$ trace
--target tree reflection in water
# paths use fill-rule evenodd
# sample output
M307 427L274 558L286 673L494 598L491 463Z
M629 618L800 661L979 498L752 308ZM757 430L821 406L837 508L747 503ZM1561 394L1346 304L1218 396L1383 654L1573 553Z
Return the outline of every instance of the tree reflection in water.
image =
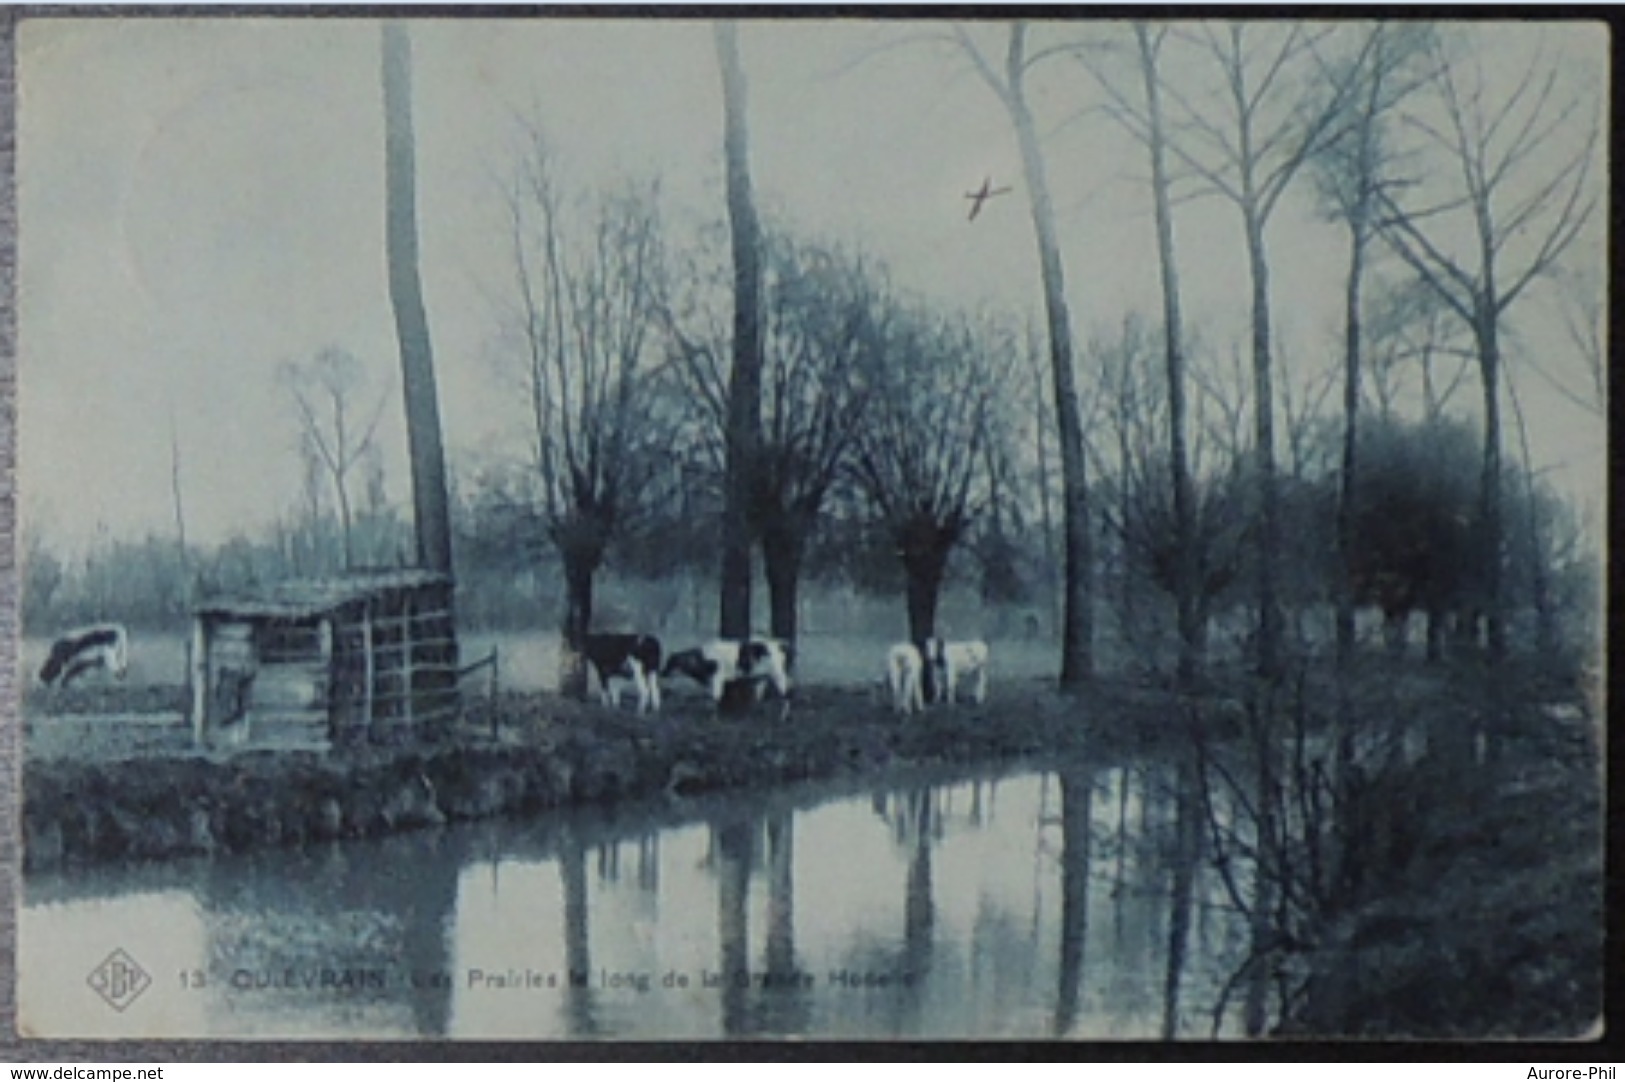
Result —
M1171 1040L1178 1036L1180 1029L1180 991L1186 960L1194 890L1201 853L1202 824L1201 815L1202 807L1196 787L1199 781L1195 763L1187 756L1179 764L1175 808L1174 843L1172 856L1173 868L1164 989L1162 1039Z
M1093 780L1091 772L1083 764L1073 763L1060 769L1062 850L1061 855L1061 880L1062 902L1060 941L1059 979L1053 1028L1053 1036L1064 1036L1073 1028L1078 1007L1088 925L1089 883L1092 855L1092 822Z
M1005 813L995 824L990 780L911 781L859 798L779 792L722 797L693 812L631 809L597 816L564 812L367 842L31 880L25 919L48 923L54 940L95 934L126 895L149 907L166 891L205 931L198 949L176 934L172 954L213 972L274 972L315 965L387 969L398 984L363 995L267 989L200 1005L208 1033L317 1034L542 1037L974 1036L1157 1037L1190 1032L1181 1016L1207 1006L1245 948L1246 928L1231 906L1211 913L1214 943L1204 949L1197 914L1223 882L1203 860L1189 802L1181 803L1173 763L1087 763L1010 775L1000 784ZM406 984L405 977L507 968L557 977L558 985L470 990L462 979ZM655 991L605 983L602 974L647 974ZM659 983L666 971L694 979L687 995ZM1197 810L1195 825L1232 814L1224 804Z
M748 924L746 904L748 896L753 826L749 819L731 818L712 825L712 842L718 887L719 970L721 974L721 1022L723 1035L729 1037L745 1036L750 1032L748 1008L749 985L739 977L748 973Z
M594 1014L593 992L590 986L591 966L589 939L588 895L585 846L567 834L560 842L557 861L563 889L565 957L567 971L564 992L564 1009L567 1031L571 1036L586 1037L598 1032Z

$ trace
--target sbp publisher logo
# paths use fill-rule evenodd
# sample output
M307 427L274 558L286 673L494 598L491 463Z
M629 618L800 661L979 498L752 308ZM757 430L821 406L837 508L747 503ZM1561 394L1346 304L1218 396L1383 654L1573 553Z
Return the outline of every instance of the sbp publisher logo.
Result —
M151 978L130 955L121 948L115 950L88 975L87 983L105 1001L116 1010L122 1012L142 994L151 983Z

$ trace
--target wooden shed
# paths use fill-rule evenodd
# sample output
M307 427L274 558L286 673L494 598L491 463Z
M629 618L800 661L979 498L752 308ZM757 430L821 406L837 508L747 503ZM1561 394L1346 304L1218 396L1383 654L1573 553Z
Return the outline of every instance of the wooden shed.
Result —
M458 651L449 576L421 570L406 569L346 574L332 579L289 581L252 595L208 600L196 607L189 651L192 726L195 741L201 746L326 747L339 743L382 742L443 733L460 714Z

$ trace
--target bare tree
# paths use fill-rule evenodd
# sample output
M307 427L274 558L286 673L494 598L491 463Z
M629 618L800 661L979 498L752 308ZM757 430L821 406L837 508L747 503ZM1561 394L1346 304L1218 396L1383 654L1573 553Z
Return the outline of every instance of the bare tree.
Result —
M1585 387L1577 389L1531 357L1525 362L1565 398L1590 413L1601 415L1605 412L1607 399L1607 366L1603 338L1607 304L1607 285L1592 267L1566 269L1554 275L1564 326L1576 356L1583 366Z
M1453 166L1447 186L1417 185L1406 199L1385 196L1378 229L1385 240L1471 330L1483 395L1484 433L1479 495L1480 579L1490 657L1500 659L1507 653L1501 582L1502 525L1500 384L1502 357L1501 329L1508 310L1539 277L1551 274L1591 218L1596 198L1590 184L1599 121L1582 111L1585 95L1564 93L1563 57L1534 56L1516 79L1492 78L1479 58L1463 60L1442 39L1431 46L1436 75L1429 84L1431 109L1407 113L1407 128L1426 150L1443 155Z
M1015 357L1011 342L990 342L967 323L954 324L916 311L890 318L880 363L872 374L873 396L856 446L855 475L886 527L905 571L909 635L917 641L935 635L938 602L952 552L987 501L983 447L990 437L994 395L1002 381L989 359Z
M1476 368L1476 356L1464 340L1465 326L1425 283L1410 272L1403 278L1377 278L1362 307L1361 330L1361 393L1368 389L1383 420L1394 419L1399 404L1414 390L1421 405L1420 419L1432 421L1440 419L1471 369Z
M1348 114L1337 138L1324 147L1315 163L1314 178L1325 208L1347 229L1349 249L1345 285L1343 382L1343 427L1337 516L1339 552L1344 569L1351 565L1355 544L1353 499L1358 481L1358 432L1362 366L1363 297L1369 251L1381 195L1403 181L1394 174L1398 164L1389 133L1394 112L1418 84L1414 60L1424 49L1429 27L1379 23L1365 31L1364 41L1354 56L1327 64L1336 82L1350 81L1351 92L1343 102ZM1355 645L1354 596L1347 574L1340 576L1336 599L1336 642L1338 663L1345 671L1352 663Z
M1279 25L1231 22L1222 26L1204 22L1185 36L1195 54L1218 76L1213 92L1199 95L1171 82L1165 85L1176 117L1169 150L1240 213L1249 274L1254 476L1257 492L1256 534L1253 539L1257 578L1256 670L1268 682L1257 709L1256 784L1260 793L1276 792L1280 766L1272 733L1276 720L1272 689L1282 675L1282 633L1277 564L1282 547L1281 502L1275 452L1275 403L1267 228L1288 189L1308 161L1337 135L1347 88L1313 70L1311 62L1333 30L1302 23ZM1269 913L1275 908L1275 884L1260 874L1251 924L1260 966L1269 969ZM1263 985L1249 986L1244 1020L1249 1034L1263 1032L1264 1018ZM1277 827L1272 806L1261 802L1258 826L1261 837L1274 837ZM1330 94L1318 91L1331 81Z
M1113 390L1103 421L1115 438L1117 501L1104 515L1122 550L1122 604L1125 624L1135 626L1136 599L1147 583L1178 603L1181 590L1190 590L1191 629L1179 628L1181 658L1190 650L1198 659L1206 655L1208 624L1215 602L1240 573L1248 530L1241 464L1243 449L1239 439L1223 442L1217 461L1198 471L1203 455L1193 454L1189 489L1191 524L1190 569L1182 569L1166 437L1167 385L1157 377L1151 359L1160 346L1145 322L1131 315L1116 338L1094 340L1089 348ZM1181 581L1187 573L1195 576L1189 584ZM1204 449L1199 437L1193 450Z
M754 473L761 430L761 380L762 366L760 238L749 171L746 84L737 41L737 23L722 19L713 26L723 93L727 201L734 270L733 354L727 397L725 506L723 520L719 633L730 638L746 638L751 632L751 551L750 506L755 487Z
M1191 479L1186 432L1186 383L1183 334L1171 194L1173 177L1167 161L1168 152L1159 60L1170 28L1136 21L1132 26L1141 95L1138 99L1111 74L1102 56L1085 49L1077 53L1109 98L1109 114L1145 147L1148 155L1163 308L1163 346L1166 383L1168 467L1172 497L1174 553L1173 582L1181 647L1176 674L1183 685L1190 685L1200 667L1205 646L1197 596L1199 588Z
M1006 110L1019 144L1038 252L1049 339L1061 470L1065 576L1060 687L1071 690L1083 685L1093 674L1093 562L1091 521L1084 440L1074 366L1074 349L1059 242L1043 154L1027 92L1027 79L1034 63L1046 54L1027 52L1027 23L1018 20L1010 25L1003 70L997 69L962 27L954 27L956 41Z
M181 476L181 459L178 433L174 411L172 405L169 412L170 458L171 491L176 531L177 549L181 572L190 590L191 578Z
M308 465L319 468L324 483L330 484L338 512L343 566L348 570L355 566L351 485L356 469L375 451L374 442L386 399L382 394L372 407L364 407L356 400L364 392L366 373L358 358L337 347L327 347L305 364L286 363L278 369L278 379L294 404L302 447L308 457Z
M546 146L534 132L509 203L518 312L534 440L532 500L539 505L543 529L561 556L567 599L562 620L561 687L566 694L585 694L584 648L592 624L594 582L612 539L636 510L654 481L652 446L660 441L649 387L658 359L658 312L663 262L654 185L610 193L593 205L565 206L555 185ZM586 223L581 236L570 233L567 224Z
M452 568L450 510L432 348L420 277L416 214L415 144L412 115L410 38L404 23L389 21L382 25L382 79L385 122L386 238L389 287L399 341L413 494L418 564L450 575Z
M1170 99L1176 105L1177 131L1168 148L1241 213L1251 290L1250 318L1253 380L1255 474L1259 492L1258 571L1258 668L1263 675L1278 675L1281 620L1278 604L1274 554L1279 546L1280 518L1274 435L1274 401L1267 228L1286 190L1308 160L1338 135L1347 83L1336 86L1324 100L1304 107L1312 73L1308 62L1331 31L1299 23L1282 26L1230 22L1226 26L1200 25L1189 38L1195 49L1219 74L1219 92L1201 98L1167 83Z

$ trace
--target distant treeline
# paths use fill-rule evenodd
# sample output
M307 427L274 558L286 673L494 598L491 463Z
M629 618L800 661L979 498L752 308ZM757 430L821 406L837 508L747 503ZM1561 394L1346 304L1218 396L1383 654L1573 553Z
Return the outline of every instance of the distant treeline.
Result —
M151 534L139 539L99 538L81 552L69 553L39 530L24 537L22 608L23 634L49 636L68 627L109 620L148 630L181 630L198 600L246 594L291 579L343 574L343 531L336 515L322 514L312 519L279 522L256 536L240 535L215 546L188 545L183 551L175 538ZM495 525L478 499L460 504L455 552L460 623L471 629L556 631L564 601L559 557L543 536L526 537ZM717 568L708 560L706 531L696 521L653 523L617 548L600 590L596 624L605 628L703 627L715 621ZM830 523L809 547L811 630L846 630L883 620L902 587L902 575L882 536L860 523ZM987 625L1029 636L1028 609L1045 635L1049 620L1042 585L1056 573L1045 562L1040 538L1033 537L1026 552L1012 542L968 550L951 567L949 609L963 611L962 624L981 608L998 609ZM396 508L374 508L355 517L350 539L356 569L411 565L414 544L410 525Z
M201 598L245 593L287 579L340 574L344 566L342 530L336 515L289 517L257 536L238 536L221 545L180 547L174 538L100 539L81 555L65 555L37 530L24 537L22 615L24 634L37 636L104 619L142 628L179 630ZM1433 652L1472 609L1472 511L1478 462L1470 430L1457 423L1372 424L1363 442L1366 463L1358 523L1368 606L1424 614ZM716 492L691 491L617 536L598 592L594 624L600 628L706 629L716 621ZM1522 470L1510 467L1505 485L1509 525L1503 571L1513 624L1528 647L1553 652L1582 647L1596 636L1597 559L1575 510ZM457 506L458 613L465 628L557 631L565 597L559 555L537 520L515 518L503 492L465 483ZM1171 532L1166 491L1149 471L1127 479L1107 474L1097 479L1099 602L1105 632L1149 666L1168 656L1176 641L1170 589ZM1009 507L982 520L949 563L944 592L945 631L1024 638L1055 634L1059 575L1055 540L1034 517ZM807 631L902 630L905 577L888 533L851 495L835 499L807 538ZM1307 468L1283 487L1288 539L1278 556L1299 639L1319 639L1335 585L1336 470ZM1225 617L1246 611L1253 551L1246 526L1247 489L1238 468L1200 486L1205 612L1214 627L1246 627ZM412 563L412 532L399 509L373 505L354 516L350 545L355 567L400 566ZM1333 456L1305 451L1304 466Z

